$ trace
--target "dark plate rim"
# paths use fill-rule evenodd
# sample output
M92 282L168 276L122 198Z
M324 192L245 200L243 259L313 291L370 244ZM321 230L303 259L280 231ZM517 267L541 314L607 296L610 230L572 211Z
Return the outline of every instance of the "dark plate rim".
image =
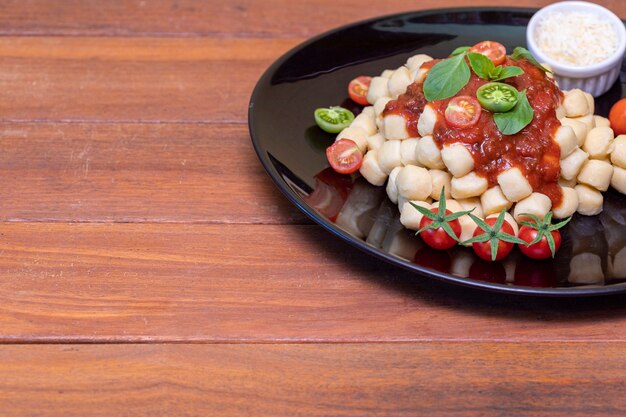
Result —
M432 9L384 15L347 24L330 30L309 39L292 48L272 63L256 83L249 102L248 115L248 127L254 149L265 170L282 194L307 216L325 229L349 244L366 253L393 265L398 266L417 274L420 278L433 279L443 282L500 293L545 297L586 297L610 295L626 293L626 283L606 286L591 286L549 288L527 287L485 282L456 276L420 266L389 254L384 253L347 233L320 215L303 201L289 186L282 178L269 159L261 146L259 137L255 135L255 127L257 123L254 114L256 102L261 90L277 69L294 54L325 37L345 30L352 27L386 19L410 15L417 16L454 12L500 11L507 12L536 12L538 8L494 7L433 8Z

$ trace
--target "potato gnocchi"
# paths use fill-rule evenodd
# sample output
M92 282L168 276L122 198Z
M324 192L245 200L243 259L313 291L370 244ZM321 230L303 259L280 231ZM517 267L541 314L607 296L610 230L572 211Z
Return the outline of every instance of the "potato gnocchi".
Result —
M584 215L596 215L602 211L603 201L602 192L611 187L622 193L626 193L626 136L615 136L606 118L593 114L595 106L592 96L578 89L561 92L550 74L542 74L547 82L553 83L560 96L560 102L553 109L557 122L544 140L547 146L557 146L557 155L546 154L537 157L556 159L545 163L556 167L558 180L551 184L552 196L540 188L524 166L511 164L490 177L478 168L500 156L496 150L482 159L471 153L477 142L474 137L452 141L441 139L442 135L460 135L442 121L442 113L431 101L425 104L417 120L411 120L400 112L390 111L410 93L420 89L434 61L427 55L419 54L409 58L404 65L396 69L386 70L379 76L373 77L367 95L368 106L336 138L351 138L366 155L359 170L364 179L379 187L387 182L386 190L391 201L402 206L400 221L407 229L418 230L421 217L418 211L410 207L411 203L432 209L432 199L437 200L443 187L448 198L448 208L453 212L469 207L474 208L474 213L484 218L506 209L517 222L527 213L543 216L551 210L556 218L566 218L577 212ZM531 145L521 139L516 142L519 152L536 155ZM463 229L463 235L471 235L469 219L460 218L461 224L467 223L468 230ZM487 139L481 145L487 147L493 145Z

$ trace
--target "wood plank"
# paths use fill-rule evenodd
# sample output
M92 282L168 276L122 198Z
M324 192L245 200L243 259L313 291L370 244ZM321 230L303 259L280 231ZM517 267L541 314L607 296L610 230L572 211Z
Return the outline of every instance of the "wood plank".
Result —
M0 123L0 177L4 179L0 192L0 220L7 221L175 222L234 223L309 223L301 213L282 196L263 169L252 148L246 125L130 124Z
M189 123L233 121L243 123L247 120L247 108L252 90L264 70L279 56L298 43L299 39L222 39L200 38L119 38L83 37L0 37L0 85L4 98L0 103L0 121L13 120L124 122L185 122Z
M0 346L0 400L5 416L105 416L118 415L151 416L159 415L212 416L410 416L419 415L456 416L563 416L614 416L626 414L624 343L576 343L554 344L502 343L421 343L417 344L295 345L58 345Z
M27 0L4 0L0 6L0 34L59 35L85 35L128 36L144 35L179 36L251 35L260 36L310 36L350 22L387 14L430 8L480 6L503 6L502 1L496 0L447 0L443 3L437 0L423 0L418 3L409 3L403 0L390 0L382 2L368 3L366 8L360 0L335 1L331 0L318 0L303 2L286 2L282 0L266 0L262 2L251 0L239 0L235 2L200 2L192 0L160 0L127 2L120 0L103 2ZM625 17L626 8L621 0L595 0ZM550 0L519 0L514 3L516 7L540 7L554 2Z
M439 286L375 260L345 244L317 226L143 224L90 224L0 223L0 342L29 342L248 341L263 342L286 341L509 341L626 341L626 304L623 297L586 300L534 300Z

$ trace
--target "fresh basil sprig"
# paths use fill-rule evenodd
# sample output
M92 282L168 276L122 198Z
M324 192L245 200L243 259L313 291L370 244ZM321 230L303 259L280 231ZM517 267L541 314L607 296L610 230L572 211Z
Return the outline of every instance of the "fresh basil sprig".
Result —
M514 108L507 112L503 113L494 113L493 118L499 130L506 135L512 135L517 133L529 124L530 124L534 116L534 112L527 98L526 89L519 93L519 99Z
M489 81L497 81L523 74L524 72L520 67L514 66L508 66L504 67L500 65L495 67L494 63L486 56L480 53L468 52L468 58L471 68L479 77Z
M451 57L456 56L464 52L466 52L471 48L468 46L463 46L456 48L450 55Z
M512 59L517 60L523 58L530 62L530 63L544 72L551 73L553 72L542 66L528 50L522 47L516 47L513 52L511 56Z
M429 101L441 100L449 98L455 95L469 82L470 76L470 70L465 59L467 52L462 52L456 56L444 60L439 62L430 69L423 86L424 97Z

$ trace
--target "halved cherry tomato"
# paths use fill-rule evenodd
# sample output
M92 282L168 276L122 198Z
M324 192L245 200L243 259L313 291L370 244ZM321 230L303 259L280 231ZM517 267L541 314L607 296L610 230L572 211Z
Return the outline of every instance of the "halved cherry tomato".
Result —
M423 229L434 222L434 221L426 216L424 216L420 222L420 235L426 244L435 249L443 250L448 249L456 245L458 241L453 239L441 226L435 229L431 229L421 230ZM459 220L455 219L447 222L458 239L461 234L461 226ZM438 208L433 208L430 210L434 213L438 213ZM453 213L446 209L445 214L447 216Z
M484 41L475 45L469 49L470 52L474 52L482 54L488 57L496 66L501 64L505 61L506 55L506 48L501 44L497 42L491 41Z
M368 76L360 76L350 81L348 88L349 95L352 100L361 105L365 106L369 105L367 100L367 96L369 88L372 78Z
M483 108L492 112L506 112L512 109L517 104L519 97L519 93L516 88L508 84L497 82L491 82L479 87L476 93L478 100Z
M351 111L341 107L334 106L327 108L317 108L314 112L314 118L317 125L323 130L329 133L338 133L351 124L355 117Z
M622 134L626 134L626 98L623 98L615 103L612 107L609 114L609 118L611 127L614 131L616 136Z
M467 128L473 126L479 121L481 113L482 112L480 103L473 97L469 96L457 96L450 100L445 111L445 118L447 123L454 127L461 128Z
M362 164L363 158L363 153L355 142L349 139L344 138L333 143L326 151L327 158L332 168L337 172L343 174L349 174L358 170Z

